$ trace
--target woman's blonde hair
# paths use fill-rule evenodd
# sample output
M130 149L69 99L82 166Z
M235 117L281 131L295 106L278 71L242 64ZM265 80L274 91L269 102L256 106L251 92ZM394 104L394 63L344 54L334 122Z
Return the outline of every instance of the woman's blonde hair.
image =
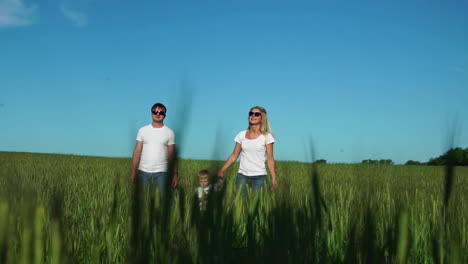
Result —
M262 120L260 130L263 135L267 135L268 133L273 134L273 132L270 124L268 120L268 117L266 109L260 106L255 106L250 109L250 113L253 109L259 109L262 115ZM250 127L250 122L249 124L249 129Z

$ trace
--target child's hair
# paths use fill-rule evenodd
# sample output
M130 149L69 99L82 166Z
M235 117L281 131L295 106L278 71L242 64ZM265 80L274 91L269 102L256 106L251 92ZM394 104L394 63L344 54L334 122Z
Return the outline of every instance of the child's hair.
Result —
M203 179L205 178L209 180L210 180L210 172L208 170L204 169L202 171L201 169L198 173L198 177L199 179Z

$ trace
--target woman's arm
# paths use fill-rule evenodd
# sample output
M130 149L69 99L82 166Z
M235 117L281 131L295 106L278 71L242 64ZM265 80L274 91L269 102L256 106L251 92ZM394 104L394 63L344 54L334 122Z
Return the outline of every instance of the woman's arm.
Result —
M241 145L238 143L236 143L235 147L231 155L230 155L225 163L221 169L218 173L218 177L223 178L224 178L224 173L238 158L242 148L241 149Z
M273 190L278 188L277 177L276 179L275 163L273 151L273 143L271 143L266 145L267 158L267 162L270 173L272 177Z

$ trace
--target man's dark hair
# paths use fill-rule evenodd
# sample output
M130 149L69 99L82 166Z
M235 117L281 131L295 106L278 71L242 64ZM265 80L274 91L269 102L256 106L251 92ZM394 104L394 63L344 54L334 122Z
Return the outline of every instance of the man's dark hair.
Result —
M155 104L151 107L151 111L152 111L157 108L159 107L160 108L164 109L164 110L167 114L167 110L165 106L161 103L157 103Z

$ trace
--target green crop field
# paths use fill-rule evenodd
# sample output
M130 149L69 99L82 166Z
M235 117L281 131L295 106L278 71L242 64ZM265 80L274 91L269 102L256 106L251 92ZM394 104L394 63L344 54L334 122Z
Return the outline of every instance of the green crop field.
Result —
M180 160L180 187L168 193L164 200L150 188L129 182L130 159L44 154L0 152L0 263L249 263L468 263L468 167L451 168L428 166L337 164L315 165L296 162L277 162L279 189L274 192L267 188L260 194L250 193L246 199L239 196L234 185L237 166L227 171L224 189L209 196L207 211L199 211L195 193L198 170L205 169L215 172L223 162L188 160Z

